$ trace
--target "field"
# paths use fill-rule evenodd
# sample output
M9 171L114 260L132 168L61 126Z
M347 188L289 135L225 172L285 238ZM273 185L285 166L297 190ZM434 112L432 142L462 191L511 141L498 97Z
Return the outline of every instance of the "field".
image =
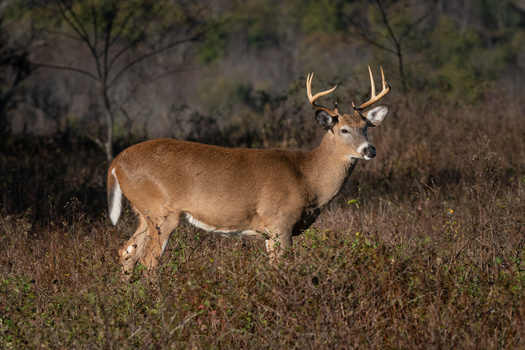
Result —
M431 102L414 106L398 106L381 127L368 133L379 154L372 162L361 162L340 195L309 230L294 240L294 248L276 267L268 262L263 241L230 239L182 226L172 236L158 273L146 273L139 266L130 282L120 281L117 251L134 230L135 220L128 208L116 228L110 224L105 208L105 157L89 140L64 136L13 140L3 146L1 167L3 204L0 225L0 348L192 348L279 348L283 349L394 348L523 348L525 344L525 139L524 99L487 94L484 102L471 106L433 106Z

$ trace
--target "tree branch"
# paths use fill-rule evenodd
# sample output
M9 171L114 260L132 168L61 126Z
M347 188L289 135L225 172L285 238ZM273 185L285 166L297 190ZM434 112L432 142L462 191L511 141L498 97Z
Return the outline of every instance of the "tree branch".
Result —
M396 47L400 48L400 43L393 30L390 25L387 15L381 0L370 0L374 2L378 6L376 6L379 10L381 14L383 22L386 28L389 33L390 37L393 41Z
M98 45L98 20L95 9L95 5L94 0L92 0L91 10L91 14L93 19L93 39L94 41L93 46L96 48Z
M123 74L128 70L137 64L145 60L161 53L169 50L176 46L189 42L196 40L197 37L201 35L201 33L196 34L196 35L173 42L159 49L153 51L149 53L143 55L133 60L127 64L118 72L115 75L108 84L108 88L114 85Z
M75 72L83 75L95 80L96 81L100 81L100 78L93 74L85 70L78 68L65 66L55 65L31 62L31 65L37 68L44 68L62 70Z
M58 1L59 7L58 5L60 15L68 24L78 35L84 42L88 43L91 48L91 45L87 31L82 25L82 21L76 16L76 14L71 7L63 1ZM71 20L68 15L68 13L72 18Z
M137 45L140 41L140 38L132 41L127 45L122 48L110 61L108 69L111 69L117 60L126 52ZM112 45L119 39L127 22L132 18L133 12L129 12L129 16L126 17L123 24L119 26L122 30L115 35L113 40L110 45ZM151 22L152 18L164 7L159 6L158 11L153 12L146 21L146 24L143 26L148 26Z

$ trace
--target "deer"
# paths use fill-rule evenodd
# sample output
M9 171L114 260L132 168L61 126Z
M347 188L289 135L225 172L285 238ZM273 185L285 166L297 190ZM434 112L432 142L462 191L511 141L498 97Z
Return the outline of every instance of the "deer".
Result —
M371 98L357 108L352 101L353 113L341 114L337 107L330 109L317 103L318 99L333 92L337 87L312 95L313 72L307 75L306 88L309 101L316 110L315 115L317 124L326 131L319 145L311 150L229 148L167 138L154 139L133 145L121 152L113 161L108 170L107 195L111 222L116 225L122 210L122 196L126 197L139 220L138 227L133 235L118 251L122 273L128 276L139 262L148 269L156 269L172 232L182 223L188 223L198 228L230 237L251 236L265 240L266 250L271 261L276 261L284 252L292 247L293 238L311 226L323 210L341 190L360 159L370 160L376 156L376 150L367 138L367 128L380 125L390 111L388 105L380 105L368 111L364 111L390 93L391 87L386 81L381 66L382 91L377 95L370 65Z

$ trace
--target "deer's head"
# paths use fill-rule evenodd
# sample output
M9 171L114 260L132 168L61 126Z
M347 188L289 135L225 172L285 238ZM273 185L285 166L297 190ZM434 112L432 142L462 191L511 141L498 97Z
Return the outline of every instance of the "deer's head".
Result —
M334 91L337 85L329 90L318 93L312 97L311 89L311 85L313 77L313 73L308 75L306 84L308 97L313 106L317 109L316 116L317 123L328 132L337 150L341 150L347 158L353 158L370 160L375 157L376 153L374 146L368 141L367 134L367 128L379 125L384 120L388 113L389 109L387 105L380 105L368 111L363 111L368 107L377 102L387 94L388 94L391 88L385 80L383 71L381 67L383 89L380 94L376 95L375 86L372 73L369 66L370 79L371 81L371 99L357 107L352 103L354 110L354 114L341 114L338 110L336 102L334 110L327 108L320 105L315 102L318 98L326 95Z

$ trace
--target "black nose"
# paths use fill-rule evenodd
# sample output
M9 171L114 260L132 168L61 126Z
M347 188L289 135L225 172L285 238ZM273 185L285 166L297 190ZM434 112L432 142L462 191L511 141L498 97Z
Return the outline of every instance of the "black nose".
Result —
M364 149L364 156L368 158L374 158L376 156L376 152L375 148L371 145L370 145Z

